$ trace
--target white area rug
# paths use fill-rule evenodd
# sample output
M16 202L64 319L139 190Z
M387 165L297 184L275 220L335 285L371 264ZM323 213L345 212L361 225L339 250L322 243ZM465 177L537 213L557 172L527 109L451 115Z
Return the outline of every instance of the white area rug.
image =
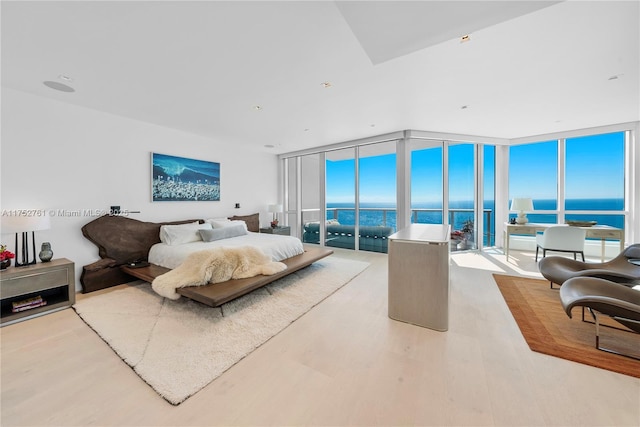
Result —
M362 272L369 264L365 262L347 260L331 256L218 308L214 308L183 298L173 302L154 293L149 283L140 282L118 290L80 300L73 306L77 313L136 373L167 401L175 405L179 404L208 384L240 360Z

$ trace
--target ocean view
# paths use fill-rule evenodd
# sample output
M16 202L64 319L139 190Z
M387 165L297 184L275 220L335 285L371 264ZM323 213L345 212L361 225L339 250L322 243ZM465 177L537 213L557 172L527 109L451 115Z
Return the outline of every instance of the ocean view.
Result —
M397 217L394 203L360 203L360 226L388 226L397 231ZM566 201L566 210L620 211L624 209L624 199L575 199ZM433 203L413 204L412 223L442 224L442 204ZM453 230L460 230L466 220L473 220L473 201L452 201L449 208L450 221ZM564 218L569 220L596 221L598 225L607 225L619 228L624 228L624 216L619 214L608 214L601 212L590 214L572 214L567 212ZM337 219L341 224L350 225L355 225L355 212L353 203L335 203L327 202L327 219ZM485 215L484 220L486 234L487 223L491 220L491 242L494 240L495 219L494 214L494 201L485 201L484 206ZM527 213L529 222L544 223L557 223L557 215L542 213ZM533 199L534 210L548 211L557 209L557 200L539 200ZM517 217L516 213L510 213L510 217Z
M364 226L388 226L397 229L397 220L395 203L360 203L360 224ZM411 206L415 210L412 222L434 224L442 224L442 206L437 204L430 204L427 203ZM350 225L355 225L355 215L354 204L346 203L327 203L327 219L337 219L341 224ZM462 203L452 203L451 209L457 210L453 213L455 228L460 228L465 221L469 219L473 219L473 202L464 202Z

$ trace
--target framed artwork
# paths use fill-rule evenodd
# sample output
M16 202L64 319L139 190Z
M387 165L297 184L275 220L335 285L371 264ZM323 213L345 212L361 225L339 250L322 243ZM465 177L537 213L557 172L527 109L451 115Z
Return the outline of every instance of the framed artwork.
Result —
M152 153L152 201L220 201L220 163L179 157L156 153Z

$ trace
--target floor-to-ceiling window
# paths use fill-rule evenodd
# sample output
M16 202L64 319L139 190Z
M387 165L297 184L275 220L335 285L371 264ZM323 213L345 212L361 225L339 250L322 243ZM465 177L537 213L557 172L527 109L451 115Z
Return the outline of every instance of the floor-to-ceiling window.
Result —
M475 166L474 144L464 143L449 143L448 148L448 213L453 236L457 239L457 250L473 249L477 246L475 242Z
M533 202L534 213L526 213L529 222L540 223L557 223L558 193L558 141L551 141L511 146L509 152L509 207L514 198L531 198ZM510 220L517 216L517 212L512 212L508 215Z
M320 182L321 174L321 154L312 154L299 157L300 165L300 189L299 193L301 214L301 223L303 242L318 244L320 243L320 221L324 216L321 208L323 187Z
M483 247L490 247L495 245L495 223L496 219L495 212L495 150L495 146L491 145L483 145L483 165L482 169L483 183L483 200L482 204L483 210Z
M411 140L411 176L410 180L411 190L411 223L443 224L443 141Z
M325 241L328 246L355 249L356 233L355 227L356 221L356 171L355 148L351 147L339 150L327 151L325 160L326 170L326 219L327 223Z
M297 218L298 212L298 201L299 197L298 184L298 171L300 158L296 157L284 159L284 169L285 185L288 190L283 204L286 218L285 224L288 224L292 229L291 234L295 236L301 235L302 231Z
M565 220L595 222L600 225L607 225L619 228L624 228L624 173L625 169L624 160L625 132L607 134L595 135L566 139L565 144L565 198L564 202Z
M416 223L451 224L454 232L468 233L472 227L474 232L472 246L494 246L497 221L504 222L513 197L533 198L533 210L527 214L530 223L563 223L568 220L592 221L598 224L624 228L631 217L625 195L629 195L632 204L634 184L625 171L634 136L630 129L616 132L579 136L537 142L512 145L502 151L492 145L430 139L429 135L412 134L405 140L383 140L330 149L311 154L300 154L285 158L285 198L289 222L295 217L300 230L308 227L327 228L323 238L315 237L315 242L331 246L360 247L359 228L368 226L397 228L398 221ZM508 158L508 182L495 180L502 173L497 168ZM342 226L340 244L336 234L329 234L330 222ZM410 172L394 169L403 164L410 164ZM518 212L510 212L507 217L514 219ZM397 188L403 182L409 187ZM497 218L496 211L505 217Z
M381 252L387 252L386 235L393 233L397 230L396 177L396 141L364 145L358 148L358 169L359 243L359 250Z
M326 229L325 244L329 246L353 249L357 246L359 250L387 252L386 236L396 231L396 142L392 141L330 151L326 152Z
M509 189L510 201L515 197L529 197L533 199L534 210L527 214L529 222L546 223L563 223L567 221L586 221L624 229L625 155L625 132L608 133L514 146L510 147L509 160ZM509 218L513 218L518 214L512 211Z

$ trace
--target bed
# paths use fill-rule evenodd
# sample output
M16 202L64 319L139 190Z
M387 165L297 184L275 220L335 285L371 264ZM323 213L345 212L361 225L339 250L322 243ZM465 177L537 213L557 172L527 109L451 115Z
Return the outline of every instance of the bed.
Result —
M175 268L181 264L188 255L196 251L205 250L221 247L231 247L254 246L260 248L263 252L271 257L273 261L280 261L304 253L304 248L301 241L295 237L253 232L249 232L246 234L209 242L200 241L192 242L176 245L170 245L161 242L156 244L151 247L148 255L148 262L171 269Z
M176 268L191 253L209 248L224 247L256 246L271 257L273 261L280 261L287 266L286 270L270 276L261 275L244 279L237 279L219 283L178 289L178 294L211 306L218 306L307 266L316 261L332 254L332 250L320 247L304 247L296 237L259 233L259 214L218 219L215 221L239 221L245 224L245 234L234 236L226 236L209 241L184 241L184 235L177 233L169 236L175 240L162 238L163 229L179 229L191 227L212 230L217 227L199 226L194 224L205 224L205 220L191 220L156 223L144 222L125 217L105 215L94 220L82 228L83 235L98 246L101 259L84 267L81 277L81 284L85 293L129 282L135 279L140 279L151 282L158 276ZM207 231L211 236L222 231ZM228 230L221 233L230 234Z

